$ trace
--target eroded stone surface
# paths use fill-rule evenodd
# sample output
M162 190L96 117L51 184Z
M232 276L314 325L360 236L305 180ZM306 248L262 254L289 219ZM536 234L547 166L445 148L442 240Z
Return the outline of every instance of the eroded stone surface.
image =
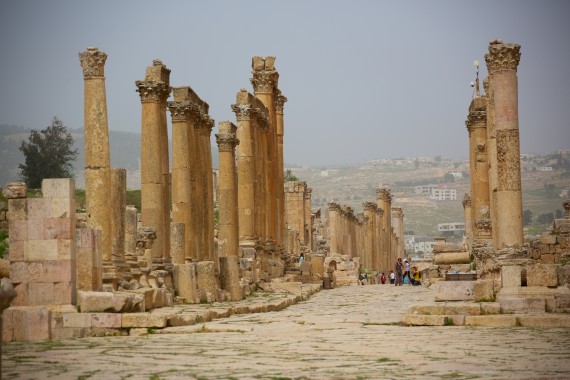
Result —
M3 369L7 377L30 378L76 378L89 375L95 378L118 378L131 376L135 378L277 378L281 377L321 379L399 378L403 372L409 379L454 377L459 378L565 378L570 368L568 348L570 329L543 329L520 327L477 327L443 326L408 327L395 325L410 305L420 302L433 302L433 292L422 287L397 287L385 285L338 288L320 292L307 301L291 306L283 311L260 314L234 315L229 318L186 327L165 328L175 334L159 335L143 327L130 329L131 334L152 332L146 336L87 338L57 342L52 345L28 343L8 344L4 346ZM509 326L517 325L517 317L509 315L465 316L465 323L483 325L491 319L499 319ZM260 307L270 304L255 298L241 301L236 306L253 302ZM207 310L214 314L218 308L214 305ZM535 322L530 315L524 322L530 324ZM409 342L420 342L417 347Z

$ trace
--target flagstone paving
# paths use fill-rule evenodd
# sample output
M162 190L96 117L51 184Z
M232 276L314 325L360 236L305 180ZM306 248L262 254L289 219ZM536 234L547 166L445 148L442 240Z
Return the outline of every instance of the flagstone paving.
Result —
M445 378L449 379L504 378L528 379L545 378L570 378L570 329L502 328L452 326L430 327L406 327L396 324L411 303L433 301L433 292L423 287L373 285L323 290L305 301L278 312L237 315L199 325L167 328L146 336L129 336L73 339L61 341L6 344L3 348L2 372L5 379L239 379L406 379Z

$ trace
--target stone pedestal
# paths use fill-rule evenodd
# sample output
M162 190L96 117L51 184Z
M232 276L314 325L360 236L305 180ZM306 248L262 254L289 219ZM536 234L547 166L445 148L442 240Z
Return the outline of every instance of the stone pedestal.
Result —
M175 264L173 272L174 284L177 296L184 298L187 302L194 303L199 303L200 301L198 294L197 286L196 265L195 263L189 263L185 264Z
M215 263L211 261L201 261L196 264L196 274L198 294L200 302L204 302L211 303L216 301L217 288L217 284L215 272Z
M238 301L243 299L244 297L241 285L240 284L240 273L239 269L238 258L233 256L228 256L219 258L220 266L220 282L221 288L227 291L230 295L231 301Z

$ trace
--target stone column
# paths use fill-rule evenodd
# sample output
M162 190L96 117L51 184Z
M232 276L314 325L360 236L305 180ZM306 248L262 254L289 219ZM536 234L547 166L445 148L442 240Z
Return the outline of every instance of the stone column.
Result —
M254 107L255 115L255 135L254 139L255 153L255 169L256 173L255 192L255 235L260 239L267 239L267 231L266 224L267 220L266 199L268 195L266 192L266 155L267 151L266 146L266 136L268 128L268 112L264 105L259 103L259 107Z
M286 227L286 221L284 199L284 152L283 148L284 126L284 104L288 100L281 92L278 88L275 95L274 104L276 112L276 139L277 143L276 150L276 180L277 182L275 187L277 199L278 201L277 214L279 218L279 243L283 245ZM311 247L305 231L303 239L305 245ZM309 208L309 220L310 218L310 206Z
M183 264L186 258L192 258L192 243L196 237L192 235L192 219L191 214L193 206L192 201L191 168L191 156L196 153L190 149L190 143L193 142L193 127L190 122L191 112L191 105L189 100L177 100L183 91L190 88L186 87L181 89L174 89L175 100L168 102L168 106L171 113L172 123L172 207L172 219L174 223L182 223L184 231L183 233L184 239L183 243L184 259L182 262L175 262L175 264Z
M339 240L338 234L342 232L339 230L340 218L340 214L341 210L339 204L332 202L328 204L328 221L329 227L330 253L340 253Z
M514 44L506 44L501 41L492 41L489 46L489 53L485 55L489 73L493 76L492 85L493 89L494 117L496 136L497 166L497 192L496 196L497 216L497 237L494 247L499 248L522 245L524 240L522 217L522 200L520 166L520 150L518 116L518 82L516 70L520 60L520 45Z
M125 218L126 212L126 188L127 176L126 169L116 168L110 169L111 189L110 205L111 235L112 260L114 265L113 288L116 289L116 285L123 280L129 281L132 277L125 260L126 250L125 246L126 232L126 222Z
M214 249L214 173L212 163L212 157L211 142L210 138L212 129L214 126L214 120L206 115L204 123L203 132L204 143L206 149L205 164L207 184L206 193L206 252L210 260L218 264L217 252Z
M311 205L311 199L312 189L305 186L304 199L305 203L304 208L305 213L304 218L305 232L304 239L304 243L310 250L312 246L312 230Z
M462 203L464 208L465 230L466 244L470 252L472 244L474 240L474 230L472 222L473 218L472 217L472 203L471 198L468 194L464 194L464 198Z
M392 197L388 188L381 188L376 190L377 203L377 207L384 210L383 218L382 222L383 228L381 235L381 248L380 252L381 256L380 260L383 268L392 268L395 262L395 258L391 256L391 236L392 232L391 217L391 205Z
M470 183L471 219L469 223L469 228L475 227L475 221L481 219L490 219L489 204L489 174L487 154L488 143L487 140L487 99L484 97L476 96L471 103L466 124L469 134L470 168ZM469 231L470 241L477 236L477 230Z
M277 88L279 76L274 66L275 57L263 57L255 56L252 60L252 75L251 82L254 88L254 94L264 105L269 110L269 127L265 136L266 160L265 176L266 206L266 235L269 240L269 244L276 243L281 243L278 239L280 232L280 228L279 224L277 191L281 191L281 189L276 191L276 155L277 138L276 127L276 116L274 100L274 95Z
M378 271L382 271L386 272L387 268L382 266L382 259L381 255L382 239L381 239L383 228L383 218L384 212L381 208L376 208L375 217L376 230L375 231L375 248L374 255L375 265L377 265Z
M166 186L164 182L163 165L164 155L163 151L164 127L163 121L164 105L170 93L170 88L168 84L169 70L162 66L161 61L153 61L153 66L147 67L147 73L144 81L136 81L137 90L140 94L142 105L141 144L141 194L141 221L143 227L153 227L156 232L156 239L150 248L152 264L159 266L164 263L163 257L166 249L169 245L170 223L166 229L165 222L169 213L164 204Z
M497 219L497 210L496 199L498 178L497 167L497 153L494 104L494 97L492 84L493 80L492 75L489 75L483 82L487 100L487 149L488 167L489 195L489 220L483 223L479 223L475 222L477 231L479 231L477 226L480 224L485 229L485 233L490 231L492 235L492 241L496 241L496 235L498 230ZM491 229L487 228L491 226L493 227Z
M80 62L83 70L84 82L84 138L85 160L85 176L87 223L88 228L102 230L102 245L101 249L103 264L108 267L112 264L112 251L111 220L109 210L109 192L111 188L110 167L110 158L104 68L107 54L94 47L89 47L86 51L79 53Z
M232 105L232 109L236 115L237 121L237 130L236 134L240 143L237 149L237 163L238 169L237 180L239 232L240 245L247 246L250 248L254 247L257 239L255 225L256 219L255 196L256 170L255 172L255 156L254 133L252 118L253 107L248 101L248 93L244 88L237 93L236 104Z
M378 266L374 264L378 259L375 254L377 249L376 244L376 220L375 216L377 208L377 205L372 202L364 202L363 207L364 213L368 220L367 227L367 237L366 252L360 256L364 265L367 269L371 269Z
M232 123L228 121L224 121L219 123L219 133L215 135L219 151L219 215L219 239L223 245L223 256L238 257L238 249L239 245L238 234L237 185L236 179L235 148L239 143L236 134L237 127Z
M398 207L392 207L392 215L394 232L397 242L397 247L395 247L395 253L396 257L405 257L404 240L404 214L402 208Z

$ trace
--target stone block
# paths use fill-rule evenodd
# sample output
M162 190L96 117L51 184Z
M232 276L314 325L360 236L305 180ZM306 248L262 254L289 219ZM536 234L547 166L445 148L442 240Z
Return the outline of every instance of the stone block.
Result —
M12 242L11 240L9 247L8 255L7 259L11 262L24 261L24 241L16 241Z
M91 324L93 328L121 328L122 318L121 314L113 313L90 313L91 319Z
M501 310L500 305L500 303L496 302L483 302L480 304L481 308L481 314L487 315L488 314L500 314Z
M521 277L522 279L522 268L519 266L502 266L501 269L501 288L508 287L520 287L522 282Z
M72 240L66 239L57 239L57 260L76 260L76 246Z
M519 314L534 313L542 313L546 312L546 303L544 298L506 298L499 300L501 307L501 312L506 313L515 313Z
M14 306L26 306L28 301L27 300L27 283L14 283L14 289L16 293L16 297L12 300L11 305Z
M16 241L24 241L28 239L28 235L27 233L28 229L28 225L26 220L9 220L9 234L10 244Z
M513 315L482 315L480 316L465 316L464 325L469 326L477 326L500 327L513 327L517 326L518 322L517 317Z
M82 313L97 312L114 311L114 307L115 305L114 300L113 293L107 292L83 291L78 291L77 303Z
M14 308L12 319L13 333L13 341L24 341L47 340L51 339L51 311L45 307L33 307L23 306Z
M3 312L1 316L2 320L2 343L7 343L13 341L13 316L15 308L16 307L12 306L5 310Z
M122 320L121 326L124 328L162 328L166 327L167 317L166 315L157 314L141 313L129 313L127 314L121 314Z
M43 223L44 219L29 219L26 221L27 227L27 241L44 241L44 234Z
M195 264L180 264L178 265L174 265L173 271L174 281L174 287L177 293L177 295L183 298L188 302L195 303L200 302L197 298L197 290L195 268Z
M58 251L57 240L29 240L24 243L24 260L29 262L30 261L39 261L54 260L58 260Z
M554 235L548 234L550 235L544 235L540 237L540 243L543 244L548 245L552 245L556 244L556 236Z
M153 309L154 289L150 288L141 288L139 289L126 291L124 292L132 293L141 297L142 299L141 303L140 304L141 310L138 311L147 311Z
M445 326L445 315L434 315L412 314L407 314L402 318L401 323L405 325L418 326Z
M44 198L73 198L75 194L75 183L73 179L67 178L59 178L57 179L44 179L41 186L42 190L42 194Z
M77 301L77 294L75 284L73 281L65 282L54 283L54 305L62 305L71 304L75 305Z
M521 325L525 327L548 328L570 328L570 315L564 314L551 315L545 314L547 315L523 315L519 316L519 321Z
M234 301L238 301L243 299L243 293L240 284L240 272L238 262L238 258L231 256L224 257L220 257L219 262L220 280L221 288L229 293L230 300Z
M478 280L474 281L474 285L473 292L475 301L493 301L495 298L494 284L493 280Z
M63 319L63 328L92 328L92 319L91 314L81 313L65 313L62 315Z
M201 301L208 301L208 299L215 302L216 291L217 287L217 283L215 275L215 269L214 262L210 261L201 261L196 263L196 267L197 287L200 292Z
M46 218L50 216L51 208L51 202L46 202L44 198L27 198L27 215L28 219L42 219Z
M43 283L35 283L31 283L25 284L27 287L27 306L37 306L44 305L55 304L55 299L54 284L51 282Z
M73 219L73 215L75 215L75 203L74 199L55 197L50 199L51 204L50 215L51 218L68 218Z
M475 300L474 287L475 281L440 281L432 285L435 292L435 301L458 301Z
M129 336L144 336L148 335L148 328L131 328L129 331Z
M539 262L543 264L553 264L556 262L555 255L553 254L545 253L540 256Z
M527 270L527 286L549 286L554 287L558 285L557 264L535 264L528 267Z
M9 199L9 211L7 217L9 221L16 220L28 220L27 208L27 204L28 198L23 198L21 199Z
M74 234L75 230L74 220L70 218L47 218L43 220L43 239L73 239L75 238Z
M427 304L421 304L415 305L409 308L407 312L409 314L438 315L481 315L481 309L479 303L451 302L447 303Z

